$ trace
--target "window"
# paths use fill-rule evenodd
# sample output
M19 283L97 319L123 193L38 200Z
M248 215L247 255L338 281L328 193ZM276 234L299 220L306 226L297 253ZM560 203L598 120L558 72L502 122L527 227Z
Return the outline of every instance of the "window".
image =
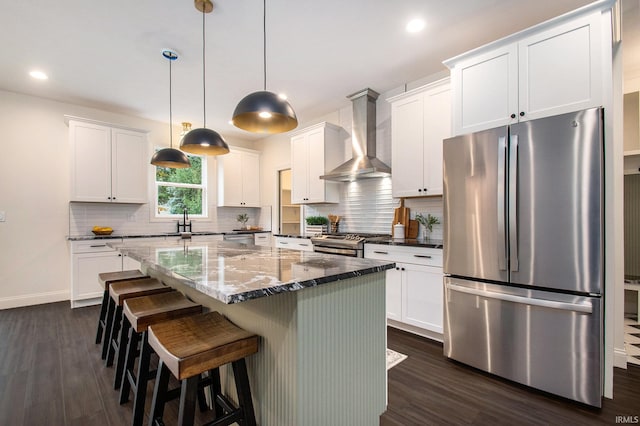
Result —
M185 207L193 217L207 217L206 188L206 162L202 156L188 155L191 162L191 168L179 169L156 167L155 179L156 185L156 217L163 218L181 217Z

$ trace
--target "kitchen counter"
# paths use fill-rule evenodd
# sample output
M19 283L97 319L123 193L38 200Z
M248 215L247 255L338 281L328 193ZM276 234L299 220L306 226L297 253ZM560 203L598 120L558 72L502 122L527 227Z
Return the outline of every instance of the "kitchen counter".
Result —
M109 244L123 253L161 274L172 277L197 290L223 303L230 304L286 292L294 291L378 272L393 268L394 264L389 262L336 256L311 252L302 252L271 247L217 242L195 242L187 240L175 240L137 244L133 241Z
M122 234L100 235L81 235L67 236L68 241L77 241L101 239L113 239L136 238L172 237L180 237L181 233L176 232L172 233L139 234ZM216 235L229 235L244 234L265 233L269 233L272 231L264 230L232 230L234 231L219 232L207 231L195 232L191 232L191 235L195 236Z
M390 239L386 241L376 241L375 244L385 245L400 246L404 246L423 247L441 249L443 248L443 240L425 239Z
M157 242L130 241L108 243L141 262L142 271L161 280L210 310L219 311L237 325L260 336L259 352L247 358L247 366L254 400L257 423L264 426L323 426L329 424L370 425L379 423L380 415L386 410L386 331L385 288L386 270L395 266L392 262L353 258L269 247L249 246L227 242L201 242L174 239ZM232 376L228 366L222 366L221 371L223 391L234 393L226 378Z
M297 238L301 238L310 239L313 237L310 235L291 234L274 234L275 237Z

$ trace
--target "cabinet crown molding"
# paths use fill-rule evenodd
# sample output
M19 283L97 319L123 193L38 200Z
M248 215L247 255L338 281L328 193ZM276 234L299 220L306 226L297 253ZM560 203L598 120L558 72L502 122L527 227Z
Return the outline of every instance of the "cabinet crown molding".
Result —
M64 115L64 120L67 127L71 121L87 123L109 127L112 127L125 130L138 132L147 134L151 132L149 130L136 128L113 123L106 122L92 119L74 116L68 115Z
M298 135L303 134L311 130L314 130L320 128L327 128L338 131L343 129L343 128L332 123L324 121L295 131L289 135L293 137Z
M466 59L515 42L523 38L544 30L596 12L601 12L612 9L617 0L599 0L564 14L510 35L443 61L443 64L452 70L457 64Z
M421 86L390 97L385 99L386 102L394 102L421 92L443 86L446 86L450 84L451 79L450 77L446 77L439 80L434 81Z

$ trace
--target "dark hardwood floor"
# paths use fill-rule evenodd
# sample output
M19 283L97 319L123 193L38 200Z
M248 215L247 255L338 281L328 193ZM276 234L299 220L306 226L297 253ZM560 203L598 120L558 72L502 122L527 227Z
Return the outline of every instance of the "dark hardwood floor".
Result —
M0 425L24 426L53 425L130 425L132 404L118 405L118 392L112 389L113 368L105 368L99 356L99 347L93 343L98 307L83 308L71 310L66 302L0 311ZM604 407L599 410L534 391L447 360L442 355L442 346L438 343L390 328L388 334L388 347L408 355L407 359L389 371L389 407L379 422L381 426L460 424L487 425L565 425L616 424L616 416L640 416L640 367L630 367L627 371L615 369L615 400L604 400ZM173 401L166 411L166 418L175 419L177 401Z

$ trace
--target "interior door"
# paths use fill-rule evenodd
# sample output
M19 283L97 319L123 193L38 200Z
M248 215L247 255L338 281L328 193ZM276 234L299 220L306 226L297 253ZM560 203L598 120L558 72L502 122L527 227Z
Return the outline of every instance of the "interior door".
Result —
M575 113L571 113L519 123L511 126L509 161L509 190L510 256L511 282L531 286L598 294L602 292L603 268L603 164L602 108L595 108Z
M444 272L451 275L496 281L508 281L506 235L506 154L508 130L507 126L463 136L446 139L443 143L444 223Z

